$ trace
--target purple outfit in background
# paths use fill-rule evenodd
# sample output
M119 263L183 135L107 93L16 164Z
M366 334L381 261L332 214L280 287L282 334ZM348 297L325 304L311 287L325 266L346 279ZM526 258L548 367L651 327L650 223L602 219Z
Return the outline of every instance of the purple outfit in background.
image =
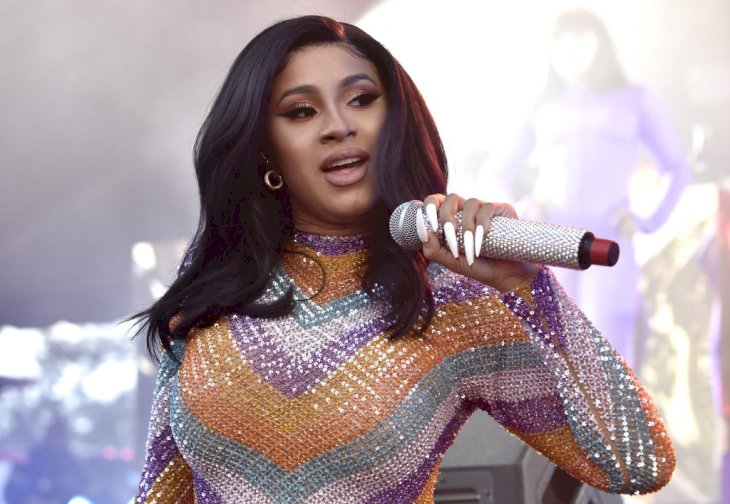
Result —
M533 157L539 171L530 199L540 208L535 219L589 229L597 236L619 241L622 254L617 265L611 268L594 267L586 272L563 270L555 272L563 286L631 364L636 365L632 337L640 307L639 288L640 266L636 263L633 242L618 235L617 220L621 214L629 215L628 183L642 145L649 151L662 173L671 176L665 196L650 217L633 216L639 231L650 234L666 221L688 181L690 173L684 150L664 106L657 96L644 87L631 84L605 94L586 88L568 88L560 98L541 104L523 127L514 147L497 172L489 175L509 187L526 164L528 157Z

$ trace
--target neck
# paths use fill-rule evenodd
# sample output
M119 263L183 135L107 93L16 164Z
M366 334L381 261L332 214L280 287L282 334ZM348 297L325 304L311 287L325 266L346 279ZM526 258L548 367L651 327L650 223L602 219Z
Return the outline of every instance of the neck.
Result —
M285 248L281 257L281 264L285 271L295 282L304 294L311 295L319 303L326 302L362 288L362 279L367 268L369 253L367 245L367 235L331 236L307 233L299 230L294 233L293 239Z
M314 217L302 211L297 211L292 214L294 228L298 231L309 234L329 236L349 236L367 233L368 228L367 221L365 217L350 219L340 222L334 221L328 221Z

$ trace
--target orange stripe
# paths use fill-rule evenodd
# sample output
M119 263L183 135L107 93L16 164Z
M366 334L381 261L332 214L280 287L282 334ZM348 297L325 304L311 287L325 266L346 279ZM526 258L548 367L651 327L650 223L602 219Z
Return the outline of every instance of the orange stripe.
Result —
M367 266L367 254L362 251L331 256L320 254L299 244L291 243L282 255L281 264L285 271L291 278L295 278L297 285L305 295L314 295L312 301L323 304L348 295L362 288L362 277ZM322 289L325 278L324 271L326 271L326 289Z
M609 482L608 477L600 467L590 460L572 435L569 427L565 426L551 431L529 434L522 434L512 431L517 435L542 454L550 454L549 459L574 477L584 481L588 484L607 491Z
M434 500L434 495L435 487L438 477L439 471L439 467L440 463L437 463L433 469L421 493L417 499L412 504L433 504Z
M324 452L356 439L378 425L398 407L408 393L441 359L433 347L414 337L406 337L391 341L381 337L374 338L330 377L311 390L292 399L285 397L258 375L243 359L234 344L226 323L220 321L218 326L195 332L186 346L185 356L178 375L182 398L190 412L213 431L262 453L278 464L290 470L302 463Z
M329 377L312 389L292 399L287 398L270 385L247 363L234 343L228 324L223 319L215 326L191 334L179 373L179 382L182 398L189 411L209 428L221 435L260 452L278 464L290 470L307 460L355 439L378 425L400 405L407 393L441 361L442 354L451 355L485 343L484 334L491 333L488 344L528 339L526 335L499 300L493 298L443 307L435 317L429 339L433 344L412 335L388 341L382 336L375 337ZM450 326L460 327L462 323L464 327L458 334L446 329ZM478 326L468 327L476 320L481 320Z
M433 342L445 356L454 355L474 347L484 346L486 344L495 345L508 342L526 342L530 340L529 334L525 331L520 322L497 297L487 297L474 300L450 304L437 309L429 333L429 341Z
M192 471L180 454L177 454L169 463L154 482L147 497L146 502L158 504L193 504L195 498L194 493L194 487L192 477Z
M649 395L643 387L632 369L625 366L628 373L631 377L633 383L636 388L640 404L645 405L643 408L645 412L648 429L652 436L654 452L659 462L660 471L655 478L656 484L648 491L655 491L668 484L676 465L676 456L671 443L669 435L661 418L657 409L655 408Z

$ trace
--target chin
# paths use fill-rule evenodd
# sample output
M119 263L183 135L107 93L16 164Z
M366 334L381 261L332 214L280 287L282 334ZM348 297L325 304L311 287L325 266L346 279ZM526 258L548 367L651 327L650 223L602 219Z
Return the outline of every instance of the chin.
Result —
M341 224L349 224L360 229L368 229L372 226L372 222L374 217L375 201L364 204L348 204L338 205L338 209L333 209L329 216L336 216L336 220Z

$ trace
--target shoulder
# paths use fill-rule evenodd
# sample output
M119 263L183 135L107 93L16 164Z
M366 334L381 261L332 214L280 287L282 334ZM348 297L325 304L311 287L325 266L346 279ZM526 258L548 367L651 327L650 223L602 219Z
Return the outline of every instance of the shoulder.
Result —
M633 84L625 87L622 91L628 98L635 102L642 109L646 111L652 111L665 106L659 93L644 85L637 84Z
M159 368L156 381L155 390L155 395L159 394L163 388L167 387L173 377L177 374L183 359L185 348L185 341L177 340L172 340L170 351L163 349L160 350L159 363Z

